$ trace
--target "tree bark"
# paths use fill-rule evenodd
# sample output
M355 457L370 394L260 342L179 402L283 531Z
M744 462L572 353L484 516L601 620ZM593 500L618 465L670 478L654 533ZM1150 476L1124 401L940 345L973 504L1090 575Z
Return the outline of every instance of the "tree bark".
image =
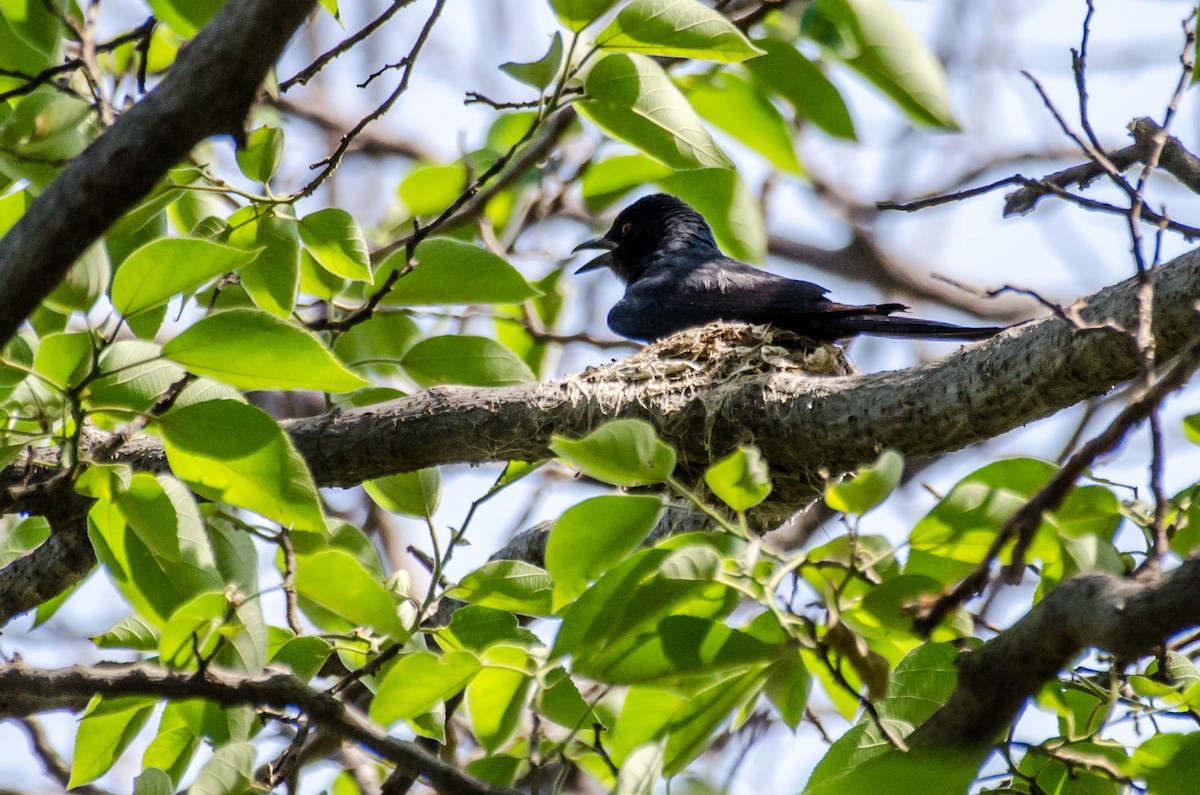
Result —
M6 343L45 297L56 287L78 256L145 195L204 138L223 133L243 139L243 123L265 77L294 33L316 4L315 0L236 0L226 4L180 53L170 72L158 86L119 119L66 167L0 242L0 346Z

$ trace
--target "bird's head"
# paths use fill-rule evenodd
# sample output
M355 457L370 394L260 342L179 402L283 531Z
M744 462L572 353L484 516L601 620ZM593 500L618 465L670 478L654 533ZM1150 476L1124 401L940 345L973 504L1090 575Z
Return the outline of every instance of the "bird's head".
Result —
M604 267L609 268L626 283L636 280L655 257L686 248L707 248L715 252L719 251L711 229L701 215L685 202L673 196L661 193L644 197L624 209L617 217L609 231L602 237L587 241L576 247L572 253L587 249L603 249L604 253L591 260L575 272L580 273Z

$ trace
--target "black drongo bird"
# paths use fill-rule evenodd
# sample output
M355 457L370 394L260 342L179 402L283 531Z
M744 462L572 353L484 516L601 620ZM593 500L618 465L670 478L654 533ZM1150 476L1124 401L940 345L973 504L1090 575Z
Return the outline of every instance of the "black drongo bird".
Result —
M816 284L775 275L722 255L705 219L686 202L664 193L643 197L622 211L605 236L583 243L574 250L603 249L607 251L578 269L578 273L608 266L626 285L625 295L608 314L608 325L614 332L630 339L653 341L678 331L720 320L773 325L819 341L829 341L861 334L901 337L964 340L984 339L1002 330L995 327L964 327L942 322L892 316L908 307L895 303L856 306L836 303L824 298L828 290Z

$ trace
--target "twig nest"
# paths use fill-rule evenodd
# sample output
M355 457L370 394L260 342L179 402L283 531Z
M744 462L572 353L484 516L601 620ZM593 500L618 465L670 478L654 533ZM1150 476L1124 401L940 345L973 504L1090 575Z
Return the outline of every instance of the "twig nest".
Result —
M820 342L768 325L716 322L704 326L685 330L650 344L634 355L605 366L590 368L578 378L585 382L602 382L616 380L627 382L660 381L665 388L676 389L682 386L718 385L740 376L786 370L820 377L854 375L858 373L839 347L831 343Z

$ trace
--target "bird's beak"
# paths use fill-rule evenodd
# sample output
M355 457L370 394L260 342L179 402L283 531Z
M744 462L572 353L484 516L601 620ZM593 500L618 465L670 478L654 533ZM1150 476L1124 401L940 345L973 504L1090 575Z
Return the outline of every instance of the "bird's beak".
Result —
M604 249L604 253L594 258L575 271L576 275L582 273L600 268L612 267L613 251L617 248L617 244L606 237L602 237L586 241L575 247L571 253L577 253L583 250L596 249Z

